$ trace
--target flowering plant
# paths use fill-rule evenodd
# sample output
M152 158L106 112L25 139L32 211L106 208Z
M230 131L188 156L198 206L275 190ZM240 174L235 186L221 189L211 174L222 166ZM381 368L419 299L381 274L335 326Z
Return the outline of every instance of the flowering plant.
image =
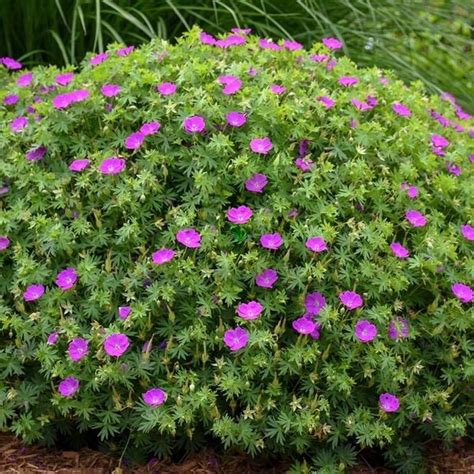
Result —
M0 96L0 187L0 425L29 440L53 440L61 433L92 430L119 449L130 436L135 454L165 454L182 445L201 445L209 435L254 454L262 450L301 456L327 449L336 466L350 463L357 449L379 445L393 463L408 459L426 438L454 439L466 433L473 346L467 334L472 327L473 222L472 217L472 119L451 98L427 97L418 82L409 87L377 69L359 69L339 52L341 41L330 37L307 52L296 42L254 38L242 30L217 38L194 29L174 46L158 40L136 50L113 44L107 52L89 58L78 72L39 67L20 80L17 61L4 60ZM444 162L453 163L460 171L453 174Z

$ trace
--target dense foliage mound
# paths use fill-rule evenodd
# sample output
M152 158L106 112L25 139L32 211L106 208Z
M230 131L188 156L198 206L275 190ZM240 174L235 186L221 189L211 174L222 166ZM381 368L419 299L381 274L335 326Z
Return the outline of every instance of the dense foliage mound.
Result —
M381 446L389 460L405 469L418 462L418 446L429 438L452 440L467 433L472 402L472 315L473 239L472 121L451 96L426 97L419 82L411 87L377 69L358 69L347 59L338 57L339 41L328 37L307 52L297 43L257 39L240 30L219 39L195 30L175 46L157 40L137 50L114 45L107 52L89 58L79 73L41 67L25 74L12 58L2 58L0 161L0 426L28 440L53 441L61 436L91 431L117 448L157 455L206 444L213 437L254 454L263 451L310 458L312 465L333 472L352 462L358 449Z

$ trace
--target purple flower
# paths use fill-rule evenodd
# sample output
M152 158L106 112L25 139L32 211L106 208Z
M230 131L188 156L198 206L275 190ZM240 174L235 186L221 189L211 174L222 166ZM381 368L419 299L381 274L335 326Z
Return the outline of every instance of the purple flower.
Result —
M377 327L373 324L366 320L360 320L355 326L355 336L360 342L365 343L372 341L377 335Z
M56 84L64 86L68 85L72 81L74 77L74 73L72 72L68 72L66 73L60 74L56 76L55 80Z
M263 174L257 173L245 181L245 187L248 191L258 193L262 193L268 182L268 178Z
M332 108L335 104L337 102L333 99L327 96L320 96L316 99L320 102L328 109Z
M183 127L187 133L198 133L202 132L205 128L206 124L204 119L202 116L196 115L197 116L193 116L185 118L183 122Z
M364 302L362 297L357 293L352 291L344 291L339 295L339 299L342 303L347 309L352 310L358 308L362 306Z
M370 110L372 107L367 103L356 98L352 98L351 102L357 109L362 111L366 110Z
M77 281L78 276L76 271L74 267L69 267L59 272L56 278L55 284L64 291L68 290L74 287Z
M232 33L239 34L247 35L251 33L251 28L243 28L245 29L237 28L231 28L231 30L230 30Z
M408 322L405 318L397 317L389 323L388 332L389 337L394 340L402 339L408 337L409 333L409 327Z
M264 308L258 301L251 301L239 304L236 310L238 316L244 319L249 320L253 320L258 319L262 312L263 312Z
M145 137L144 133L139 132L135 132L131 134L125 139L124 145L126 149L135 150L139 148L140 148L144 141Z
M394 395L389 393L382 393L379 397L379 403L380 407L384 412L389 413L398 411L400 404L399 398Z
M45 292L45 287L41 284L32 284L27 287L23 294L23 299L26 301L34 301L42 297Z
M275 233L271 234L265 234L260 237L260 242L263 248L274 250L278 249L283 243L283 239L279 233Z
M305 246L310 250L317 253L322 252L327 250L327 245L323 237L318 236L316 237L312 237L307 240Z
M325 54L314 54L309 56L309 59L314 62L324 62L328 60L329 58L329 56Z
M445 165L446 165L446 168L449 173L454 175L456 176L460 176L461 172L461 168L457 165L453 163L447 161Z
M294 330L300 334L307 335L313 333L316 329L316 325L310 318L303 316L293 321L292 326Z
M270 39L265 39L263 38L259 40L259 46L263 49L268 49L276 51L278 51L282 49L282 47L275 43Z
M382 77L379 78L379 82L383 85L384 85L384 86L389 84L389 82L388 78L382 76Z
M300 43L295 41L285 40L284 41L282 46L288 50L295 51L303 49L303 45Z
M111 158L104 159L99 166L99 170L102 174L113 175L118 174L124 170L126 166L126 163L124 159L116 157L109 157Z
M88 340L81 338L75 338L69 343L68 348L68 354L71 360L78 362L88 354Z
M102 52L104 53L100 53L90 58L90 64L94 66L98 65L105 61L108 57L108 53L106 52Z
M336 50L342 48L343 44L342 41L332 37L322 38L322 43L328 48L332 50Z
M158 85L156 89L162 96L174 95L177 89L177 85L171 82L166 82Z
M222 91L224 95L230 95L234 94L238 91L239 91L242 85L242 82L238 77L230 75L223 75L218 78L219 83L223 85L224 85L224 87Z
M233 46L237 46L246 43L246 39L240 35L232 34L221 40L217 40L214 45L221 48L227 48Z
M8 248L10 244L10 240L5 236L0 236L0 251L3 251Z
M101 87L101 91L104 96L108 97L112 97L116 96L121 92L121 88L119 85L113 84L106 84Z
M255 68L251 67L250 67L247 72L250 76L255 77L257 74L257 70Z
M261 273L256 275L256 285L263 288L273 288L273 286L276 282L278 279L278 272L273 269L266 269Z
M152 135L156 133L160 130L161 126L160 122L156 121L151 121L153 122L148 122L143 124L140 129L140 133L141 133L145 136Z
M170 261L174 258L176 252L174 250L167 248L163 248L159 250L158 250L152 254L152 259L153 263L157 265L161 265Z
M72 376L68 377L61 381L58 387L58 390L61 395L68 398L73 397L78 390L80 385L80 383L78 379Z
M318 292L314 292L308 294L305 299L305 306L306 312L305 316L317 316L320 312L326 305L326 301L324 296Z
M106 338L103 344L104 349L107 354L113 357L120 357L126 351L129 346L129 341L128 337L124 334L120 333L113 333Z
M231 222L237 224L243 224L247 223L250 218L252 217L253 213L251 209L243 205L236 208L230 208L227 212L227 219Z
M273 148L273 145L269 137L264 137L262 138L255 138L250 141L250 148L253 152L265 155L267 155L269 151Z
M398 115L404 117L409 117L413 114L412 113L408 107L401 103L397 102L396 102L392 104L392 110Z
M52 100L53 106L57 109L63 109L69 107L72 103L76 103L81 102L88 98L90 94L89 90L81 89L82 90L77 90L57 95Z
M456 283L451 286L451 289L453 293L460 301L464 303L468 303L474 300L474 292L472 288L471 288L467 285L460 283Z
M226 116L227 124L233 127L239 127L243 126L246 122L247 120L245 114L232 111L234 112L229 112Z
M32 82L33 78L33 74L32 72L28 72L28 73L23 74L17 78L16 85L19 87L28 87Z
M455 108L455 112L457 116L460 120L469 120L473 117L471 115L466 112L459 106Z
M311 159L306 157L307 158L297 158L295 161L295 165L304 172L309 172L313 168L315 164Z
M3 100L4 105L8 106L9 105L15 105L19 100L19 96L15 94L12 94L5 96Z
M69 166L69 170L70 170L74 172L78 172L82 171L89 166L91 160L87 159L75 159L77 160L73 160Z
M22 64L12 58L8 57L1 57L0 60L0 64L3 64L7 69L12 70L22 69Z
M449 141L444 137L440 135L433 134L431 137L431 143L433 147L438 148L444 148L448 146L449 145Z
M395 242L389 245L394 255L402 259L407 258L410 256L409 251L399 243Z
M417 187L415 186L410 185L407 189L407 195L409 199L414 199L418 196L419 192Z
M117 50L116 53L119 56L124 57L130 55L133 51L134 50L134 46L126 46L128 47L124 47Z
M283 94L286 90L287 89L283 86L276 84L271 84L269 88L270 92L271 92L277 95Z
M186 228L181 230L177 232L176 237L177 241L183 245L189 248L199 248L201 244L201 235L194 229L190 228Z
M152 407L157 407L161 405L166 401L167 395L165 391L160 388L152 388L142 394L143 399L146 404Z
M338 83L346 87L350 87L359 83L359 79L357 77L349 76L343 76L338 79Z
M22 132L27 126L28 124L28 118L24 116L19 116L21 117L17 117L10 121L10 127L13 132L16 133Z
M49 334L47 340L47 345L55 345L58 339L59 335L57 332L53 332Z
M473 241L474 239L474 227L468 224L464 224L466 225L461 225L460 228L462 235L468 240Z
M405 217L408 221L413 227L421 227L427 224L427 218L417 210L409 210L405 213Z
M227 330L224 334L224 342L231 351L237 351L241 349L247 345L249 340L249 335L248 331L240 327L236 327L235 329L231 329Z
M120 320L126 320L131 313L132 311L131 307L127 306L120 306L122 307L118 307L118 315Z
M303 157L309 153L309 149L310 141L305 139L303 140L301 140L299 144L298 156Z
M202 44L211 45L215 45L217 41L213 36L205 32L200 32L200 40Z

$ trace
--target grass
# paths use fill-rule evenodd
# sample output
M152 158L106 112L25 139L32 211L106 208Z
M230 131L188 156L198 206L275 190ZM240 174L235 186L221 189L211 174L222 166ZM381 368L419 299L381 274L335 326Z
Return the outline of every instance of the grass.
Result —
M225 32L234 26L249 26L259 35L298 40L307 46L327 35L337 36L345 41L345 53L362 66L375 65L394 70L406 81L422 80L431 92L450 91L469 109L473 111L474 83L474 64L468 59L474 46L473 35L474 4L460 0L186 0L3 0L0 3L0 55L8 55L21 59L30 66L40 63L77 64L87 51L102 51L108 43L115 41L131 44L139 44L155 37L171 40L196 23L211 33Z

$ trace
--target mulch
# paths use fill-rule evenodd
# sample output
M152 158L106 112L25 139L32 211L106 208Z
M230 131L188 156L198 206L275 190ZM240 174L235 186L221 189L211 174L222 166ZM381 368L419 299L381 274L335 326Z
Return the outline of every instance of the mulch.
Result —
M179 464L168 460L161 461L152 460L146 465L138 467L128 467L118 459L106 454L86 448L79 451L61 451L35 445L27 446L10 434L0 433L0 473L73 474L137 474L141 473L168 474L276 474L287 472L290 462L270 463L236 454L220 456L211 450L204 450L187 458ZM431 474L474 474L474 441L459 440L448 453L437 443L430 443L425 450L425 462ZM371 465L370 457L361 456L359 464L351 470L351 474L390 474L395 472L382 466Z

